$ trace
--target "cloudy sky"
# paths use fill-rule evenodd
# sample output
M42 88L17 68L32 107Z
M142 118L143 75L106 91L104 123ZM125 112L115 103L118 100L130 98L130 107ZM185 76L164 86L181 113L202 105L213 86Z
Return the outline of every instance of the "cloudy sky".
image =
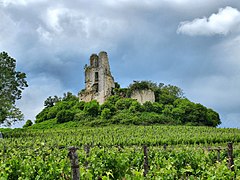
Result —
M5 51L17 60L17 70L21 71L26 73L29 86L23 93L23 97L17 104L25 115L25 119L34 119L36 114L42 109L44 100L49 96L57 95L61 97L64 92L70 91L76 94L84 87L84 65L88 63L89 55L103 51L108 53L112 73L116 81L120 83L122 87L126 87L134 80L151 80L158 83L171 84L182 88L187 98L194 102L202 104L219 112L222 122L221 127L240 127L240 0L124 0L76 0L66 1L60 0L56 1L42 0L0 0L0 51ZM20 128L25 122L14 125Z

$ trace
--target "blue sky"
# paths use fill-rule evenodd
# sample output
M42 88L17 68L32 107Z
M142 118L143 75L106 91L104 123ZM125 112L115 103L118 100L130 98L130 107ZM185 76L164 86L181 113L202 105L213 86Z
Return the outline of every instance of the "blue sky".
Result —
M122 87L126 87L134 80L151 80L158 83L171 84L182 88L185 96L194 102L202 104L217 111L221 117L222 123L221 127L240 127L240 50L240 5L239 0L144 0L106 0L96 1L78 0L66 1L60 0L56 1L40 0L0 0L0 51L5 51L17 60L17 70L27 73L28 88L24 90L22 99L17 102L26 118L34 120L36 114L41 111L45 99L49 96L57 95L61 97L64 92L70 91L76 94L84 87L84 66L88 61L91 54L106 50L108 54L112 73L116 81L120 83ZM21 128L24 122L14 125Z

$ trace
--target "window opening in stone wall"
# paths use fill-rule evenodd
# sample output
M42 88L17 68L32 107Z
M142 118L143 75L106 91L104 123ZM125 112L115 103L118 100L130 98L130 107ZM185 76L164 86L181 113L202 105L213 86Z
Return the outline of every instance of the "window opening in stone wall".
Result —
M95 81L98 81L99 80L98 73L99 72L95 72Z
M99 90L99 84L97 83L96 82L95 87L96 92L100 91Z
M94 64L94 59L92 57L90 60L90 66L93 66Z

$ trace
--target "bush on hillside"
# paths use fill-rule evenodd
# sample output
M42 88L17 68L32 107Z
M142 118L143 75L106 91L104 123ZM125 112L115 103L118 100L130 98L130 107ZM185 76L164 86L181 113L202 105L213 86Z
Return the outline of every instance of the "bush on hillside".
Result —
M33 125L33 122L31 120L27 120L24 126L22 127L24 128L29 127Z
M111 112L111 110L107 108L104 108L101 113L101 119L110 119L112 115Z
M143 111L143 107L142 106L139 102L135 100L136 101L133 101L129 109L130 112L134 113L138 112L142 112Z
M136 100L129 98L124 98L120 99L117 101L115 105L118 110L120 110L129 109L131 105L135 100L136 102Z
M72 111L68 110L62 110L58 112L56 117L57 119L57 123L62 123L70 121L72 121L74 117L74 113Z
M84 108L84 112L85 112L89 115L93 117L94 117L98 116L99 112L99 103L95 100L93 100L93 101L85 103Z
M43 109L40 113L36 115L36 119L35 123L39 123L44 121L47 120L48 120L48 113L50 109L50 107L47 107Z
M74 115L74 119L72 120L77 121L84 121L89 120L90 122L93 118L93 117L88 115L86 112L82 111L83 112L79 112Z
M50 108L47 115L47 119L52 119L56 118L58 111L56 107L51 107L53 108Z
M109 101L107 101L103 103L100 107L100 109L101 111L106 108L110 110L112 116L113 115L114 115L117 110L114 104L113 104Z

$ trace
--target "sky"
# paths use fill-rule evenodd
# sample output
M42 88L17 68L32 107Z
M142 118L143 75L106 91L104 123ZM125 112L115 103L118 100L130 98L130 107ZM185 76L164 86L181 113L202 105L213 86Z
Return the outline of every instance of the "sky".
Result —
M187 98L196 103L200 103L217 111L220 115L222 123L219 127L231 127L240 128L240 19L240 0L124 0L76 0L66 1L60 0L56 1L42 0L0 0L0 52L5 51L17 61L17 70L26 73L29 87L24 90L22 99L17 102L17 106L21 109L27 119L35 120L35 116L44 108L43 104L47 97L56 95L60 96L69 91L77 95L80 90L84 88L84 65L89 63L90 54L106 51L108 55L112 74L121 87L126 87L135 80L150 80L154 82L175 85L181 88ZM14 124L14 127L21 127L25 122Z

